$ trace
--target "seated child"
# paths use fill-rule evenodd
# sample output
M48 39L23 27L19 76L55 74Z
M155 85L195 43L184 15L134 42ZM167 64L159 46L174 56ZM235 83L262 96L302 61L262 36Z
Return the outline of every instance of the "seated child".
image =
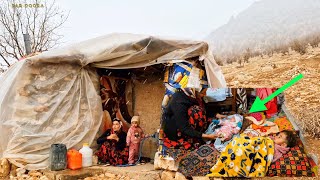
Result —
M272 162L274 162L289 151L290 147L296 146L296 137L292 131L285 130L276 134L275 138L265 137L250 137L244 134L239 137L234 138L226 147L222 152L216 164L210 170L212 173L206 176L213 177L263 177L266 175L268 168Z
M243 117L241 115L237 114L226 116L222 116L224 115L217 114L216 118L221 118L219 119L213 119L206 132L206 134L214 134L221 138L221 141L227 141L231 139L233 135L239 133L240 130L242 126Z

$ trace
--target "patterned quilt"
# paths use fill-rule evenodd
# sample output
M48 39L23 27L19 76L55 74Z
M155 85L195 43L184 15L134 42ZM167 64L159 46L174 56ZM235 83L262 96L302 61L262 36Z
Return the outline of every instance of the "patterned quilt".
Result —
M228 144L215 165L210 169L211 173L206 176L211 177L262 177L266 176L267 171L272 161L274 152L274 143L270 138L266 137L255 137L241 136L233 139L231 143Z

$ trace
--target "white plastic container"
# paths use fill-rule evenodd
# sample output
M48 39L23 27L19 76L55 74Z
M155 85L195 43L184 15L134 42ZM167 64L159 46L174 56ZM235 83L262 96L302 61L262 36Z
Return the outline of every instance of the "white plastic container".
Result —
M78 151L82 154L82 167L87 167L92 166L93 161L92 163L93 150L90 148L88 143L84 143L82 148Z

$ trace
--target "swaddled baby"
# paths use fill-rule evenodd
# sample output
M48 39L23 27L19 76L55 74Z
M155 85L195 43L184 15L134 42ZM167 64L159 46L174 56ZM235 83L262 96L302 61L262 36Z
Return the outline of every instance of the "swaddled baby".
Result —
M238 114L233 114L235 115L225 116L216 116L219 117L226 117L222 119L213 119L206 132L206 134L214 134L218 136L221 140L222 141L227 141L231 139L233 135L239 133L240 130L242 126L243 118L242 116Z

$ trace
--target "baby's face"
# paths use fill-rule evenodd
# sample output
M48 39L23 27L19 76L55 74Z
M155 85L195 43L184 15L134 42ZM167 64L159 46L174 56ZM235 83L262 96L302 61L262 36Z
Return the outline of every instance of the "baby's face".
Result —
M277 134L274 139L274 143L279 145L284 146L286 147L287 145L286 140L287 142L287 135L285 133L281 132Z
M233 117L229 120L232 122L236 122L235 117Z
M137 127L138 125L139 124L135 121L134 121L130 124L134 127Z

